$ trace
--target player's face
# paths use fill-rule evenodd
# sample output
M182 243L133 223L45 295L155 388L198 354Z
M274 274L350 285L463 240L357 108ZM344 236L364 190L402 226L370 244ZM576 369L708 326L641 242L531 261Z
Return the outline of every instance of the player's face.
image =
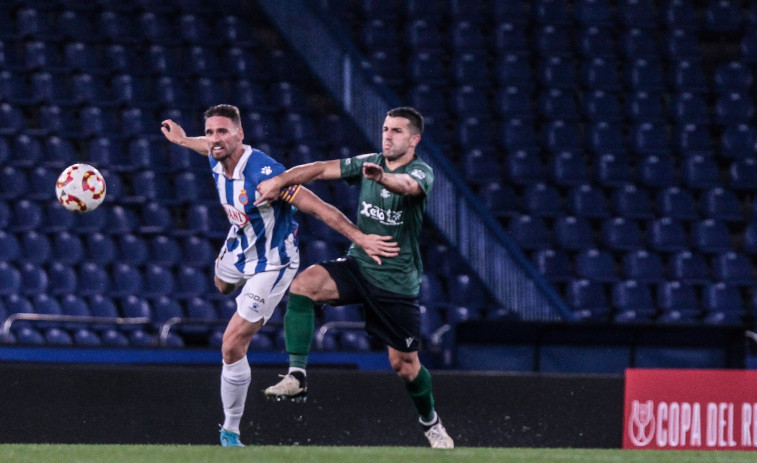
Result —
M382 142L382 146L383 154L386 160L393 161L402 157L415 148L420 139L420 135L412 133L410 129L410 121L403 117L386 117L383 127Z
M209 142L210 155L219 162L227 159L242 148L243 138L243 132L241 128L233 123L231 119L221 116L211 116L205 122L205 135Z

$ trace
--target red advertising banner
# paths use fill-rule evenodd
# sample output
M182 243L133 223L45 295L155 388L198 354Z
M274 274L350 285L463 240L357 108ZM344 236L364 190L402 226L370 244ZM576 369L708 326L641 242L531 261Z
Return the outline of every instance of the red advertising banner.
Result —
M757 450L757 371L727 370L683 370L631 369L626 371L625 390L623 449L726 450Z

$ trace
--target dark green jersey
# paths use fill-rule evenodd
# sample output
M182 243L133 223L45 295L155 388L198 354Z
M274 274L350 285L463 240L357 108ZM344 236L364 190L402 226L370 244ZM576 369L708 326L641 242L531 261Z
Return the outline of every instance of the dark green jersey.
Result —
M360 183L360 190L357 225L363 233L392 236L400 248L400 254L394 258L382 258L383 265L378 265L360 248L352 245L347 253L355 258L365 278L380 288L405 295L417 296L423 271L419 243L424 211L433 185L434 175L430 166L416 156L411 162L392 171L388 170L383 155L379 153L373 153L340 160L342 178L351 183ZM406 173L416 180L425 194L412 196L392 193L377 183L364 178L362 174L362 165L366 162L371 162L382 166L386 172L394 174Z

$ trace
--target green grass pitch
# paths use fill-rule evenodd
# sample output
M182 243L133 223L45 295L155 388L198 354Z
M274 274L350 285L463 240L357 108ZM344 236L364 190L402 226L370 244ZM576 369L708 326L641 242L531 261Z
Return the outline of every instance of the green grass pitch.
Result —
M253 446L242 448L223 448L215 446L137 445L88 445L2 444L0 448L0 461L7 463L89 463L116 463L120 462L131 463L200 463L204 462L243 463L257 462L274 463L408 463L564 463L568 462L585 463L637 463L742 462L754 462L757 455L752 452L632 451L597 449L516 449L494 448L459 448L449 451L415 447L346 447L288 446Z

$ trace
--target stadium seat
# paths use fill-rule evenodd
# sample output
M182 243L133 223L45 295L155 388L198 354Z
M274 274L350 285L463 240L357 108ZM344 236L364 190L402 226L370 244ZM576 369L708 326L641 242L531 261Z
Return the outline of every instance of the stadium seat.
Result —
M145 269L143 270L144 290L142 294L143 296L152 298L169 295L173 292L175 285L174 277L170 267L163 266L157 264L151 263L146 265Z
M529 92L533 91L535 84L535 73L530 64L527 56L523 56L517 53L506 53L497 60L494 69L494 78L497 84L502 87L507 86L513 86L527 90Z
M37 202L24 199L20 199L15 203L11 217L9 230L17 232L26 232L40 229L43 222L43 214L42 209Z
M698 207L695 199L690 190L681 188L676 185L657 191L655 200L657 213L662 216L668 216L676 219L685 220L695 220L699 218Z
M536 154L523 149L509 152L506 161L506 169L508 174L508 178L515 184L529 184L546 180L545 168Z
M670 217L662 217L653 220L648 224L647 237L649 246L654 250L665 253L673 253L683 251L688 249L688 238L684 227L681 221Z
M729 171L729 176L730 186L737 191L752 191L757 189L757 184L752 180L757 177L757 159L748 156L748 158L738 159L731 164Z
M584 183L573 188L568 192L567 201L568 211L573 215L593 219L601 219L609 217L610 213L608 202L601 188L594 187L591 183Z
M748 223L744 231L743 239L742 243L741 250L751 256L757 254L757 220L753 220Z
M525 249L539 249L551 247L552 242L549 228L542 219L533 217L528 215L522 215L511 220L508 229L509 233L513 236L518 244Z
M569 58L573 55L572 36L572 30L568 27L548 24L536 27L533 33L533 43L532 50L544 57L560 57Z
M181 267L176 272L177 290L174 297L184 298L196 296L204 294L208 290L209 279L205 272L191 267Z
M536 81L545 87L554 88L570 91L574 91L578 89L579 79L578 72L575 64L572 59L555 56L550 56L541 59L537 65L536 70Z
M698 154L685 158L681 167L681 172L683 183L688 187L699 190L713 188L720 185L720 175L719 168L715 159L711 156Z
M514 154L523 151L526 155L531 156L541 147L540 143L537 139L536 132L533 121L525 119L509 119L501 124L497 131L501 134L500 142L507 150L507 151Z
M731 125L748 123L754 115L754 104L747 92L742 93L734 92L718 95L714 109L716 123L722 125Z
M688 91L682 91L675 94L671 97L670 106L671 115L674 121L680 125L689 124L700 124L705 127L710 121L709 111L709 106L703 95Z
M736 159L745 157L753 154L755 143L757 143L757 130L748 124L739 124L726 126L722 133L720 141L720 155L726 158Z
M674 64L670 72L671 74L670 80L674 89L679 92L684 92L701 93L707 91L706 79L701 64L690 61L684 60Z
M654 60L659 58L660 50L660 45L657 40L657 36L649 31L641 28L631 27L624 32L620 38L619 43L621 52L627 62L632 62L638 59L647 59Z
M639 249L629 252L623 256L622 264L624 277L630 280L634 280L645 283L658 283L665 280L665 271L663 263L658 253L650 252L644 249Z
M606 122L608 121L599 121L588 126L586 138L589 146L594 153L600 156L606 154L625 155L627 151L626 143L621 124Z
M576 121L580 118L578 107L575 97L572 93L556 88L553 88L541 93L538 97L538 105L539 113L543 118L551 120Z
M749 257L745 254L738 253L733 251L728 251L719 254L713 257L712 264L713 276L717 281L721 281L729 285L753 287L757 281L755 279L754 270Z
M707 126L702 124L685 123L674 128L673 135L673 146L674 150L679 152L686 157L703 156L710 157L714 152L713 140Z
M656 9L650 0L621 0L616 4L617 14L617 21L626 28L633 27L655 30L659 25L659 20Z
M568 187L587 183L589 180L588 168L584 159L583 155L577 151L561 151L552 157L550 164L550 175L552 180L557 186Z
M662 12L663 24L668 28L678 28L686 30L697 31L701 30L702 26L702 22L695 5L685 0L671 0L662 5Z
M536 24L568 25L572 18L572 16L569 11L569 3L565 0L537 0L532 4L533 20Z
M618 69L615 60L598 57L581 64L580 75L581 83L584 88L588 90L599 90L607 92L618 92L621 88L621 83Z
M164 233L172 227L172 218L168 206L158 202L152 201L142 205L141 216L141 221L138 229L141 234Z
M692 246L698 251L706 254L730 251L733 247L731 235L725 223L718 220L707 218L692 224L691 234Z
M527 36L524 27L518 23L516 18L507 17L502 20L495 23L494 34L494 41L496 54L501 56L510 53L527 56L529 49L529 45ZM502 2L498 4L505 4L508 2Z
M613 285L612 290L612 304L617 312L614 317L614 321L622 323L629 322L642 322L649 321L653 318L657 311L652 295L650 285L633 280L624 280Z
M678 280L684 283L693 284L703 284L710 281L710 271L708 263L703 255L689 250L685 250L674 254L670 257L668 270L670 278L674 280Z
M666 281L659 284L657 288L657 305L662 311L657 321L664 323L687 323L696 322L702 311L697 295L696 288L692 285L683 283L679 281Z
M339 344L342 350L350 352L367 352L371 350L370 343L367 337L367 334L363 332L354 330L348 330L340 332L339 336Z
M713 315L720 315L728 320L739 319L745 314L745 303L738 286L730 286L723 282L715 282L704 285L702 300L704 310L707 312L705 321L713 318L717 320Z
M54 262L49 266L48 273L50 281L49 291L51 295L58 296L72 295L76 294L78 283L77 276L71 267L59 262Z
M52 260L69 266L77 264L85 257L84 247L79 236L66 231L62 231L54 234L53 238L51 258Z
M603 121L610 123L618 122L622 120L623 116L620 108L620 104L616 95L602 90L594 90L596 91L587 92L582 100L583 115L590 121L595 122Z
M488 64L489 57L484 51L463 52L458 55L454 56L450 65L454 81L461 86L472 86L476 88L489 85L492 79L492 73Z
M707 5L704 10L704 30L722 33L737 33L741 28L743 14L740 6L737 2L725 1L719 1Z
M639 188L632 184L625 184L614 190L611 197L613 208L618 216L630 219L651 219L654 215L649 190L645 189Z
M52 253L52 246L47 235L31 230L22 234L21 241L22 257L24 261L39 265L45 264L51 259Z
M10 155L9 164L15 166L23 168L31 168L39 164L44 157L42 146L38 138L30 136L24 132L16 135L13 141L13 149Z
M111 294L116 297L125 297L129 295L135 295L143 293L145 286L144 279L140 271L137 266L119 262L113 265L111 272L111 279L113 283Z
M593 58L601 58L607 60L615 59L617 54L616 45L613 35L604 27L590 26L577 31L577 42L576 44L578 52L584 60L589 60Z
M662 43L663 51L669 61L679 61L683 62L694 61L698 62L702 60L702 53L697 34L694 32L679 28L675 28L663 33Z
M733 190L727 189L720 187L716 187L711 189L704 191L701 198L702 209L705 216L710 218L727 222L739 222L745 220L741 210L741 204L736 194Z
M139 265L145 263L150 256L146 238L135 234L127 234L119 237L118 241L119 261L132 265Z
M672 157L667 155L650 154L643 157L639 161L638 169L639 182L646 187L655 188L663 188L673 186L677 183L676 170Z
M594 233L588 220L584 218L572 216L560 216L555 219L553 227L554 231L555 243L562 248L568 250L576 251L589 248L594 246Z
M572 270L572 262L566 251L558 249L552 249L550 248L537 250L534 255L534 259L537 269L546 280L552 282L566 282L572 279L573 275Z
M0 295L4 296L8 296L20 293L22 285L22 280L20 271L14 266L5 261L0 260Z
M575 270L578 277L594 281L606 283L618 281L618 274L614 257L610 252L595 248L580 250L575 259Z
M557 188L547 183L541 182L526 186L523 195L523 203L528 214L534 217L555 217L563 212L562 198Z
M568 286L568 302L572 307L574 315L581 320L588 321L606 321L611 311L610 306L605 288L603 284L598 282L594 282L584 279L573 279Z
M573 12L577 23L584 28L593 26L610 27L615 25L616 20L615 15L614 2L606 0L578 0L573 6Z
M507 217L515 214L519 207L516 194L512 186L495 181L481 186L478 191L478 196L488 211L496 217ZM352 206L346 210L355 210Z
M596 164L594 170L599 184L604 187L614 188L621 187L628 184L631 180L631 169L630 169L627 156L623 154L608 153L600 154L598 152L594 159Z
M670 137L665 127L659 124L648 122L642 122L631 127L630 138L630 142L631 146L635 152L642 156L666 156L670 154Z

